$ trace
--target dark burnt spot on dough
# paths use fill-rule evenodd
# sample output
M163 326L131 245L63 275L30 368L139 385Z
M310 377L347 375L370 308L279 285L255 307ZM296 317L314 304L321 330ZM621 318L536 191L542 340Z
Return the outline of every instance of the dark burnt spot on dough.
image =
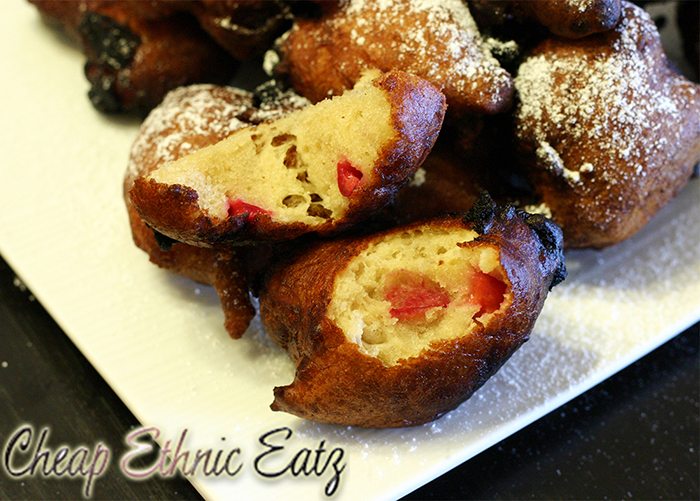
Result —
M84 69L85 75L91 86L88 92L88 98L96 109L106 113L118 113L124 111L116 91L117 85L117 80L115 75L110 71L105 71L104 68L93 63L87 62Z
M310 196L310 198L312 202L320 202L323 200L321 196L315 193L311 193Z
M548 259L554 260L557 264L554 271L550 289L560 283L566 278L567 274L563 249L563 233L560 227L555 223L541 214L531 214L520 211L523 215L526 223L534 232L540 241L546 252Z
M550 289L564 280L567 275L563 250L563 233L559 226L551 220L540 214L531 214L508 205L499 209L495 202L487 192L482 192L480 198L464 218L465 222L471 223L476 232L483 234L488 233L496 219L505 223L519 216L532 230L538 238L544 251L542 255L544 268L554 268Z
M84 69L86 77L91 85L88 94L89 99L98 110L108 113L116 113L124 110L117 94L119 83L116 78L120 71L130 66L141 43L140 38L125 26L106 16L88 11L82 18L79 24L78 29L86 49L88 60Z
M491 226L496 215L497 205L491 197L486 191L483 191L475 204L465 216L464 218L465 222L472 224L477 232L481 234L487 233Z
M130 65L141 42L140 38L125 26L106 16L88 11L81 20L78 29L93 59L97 64L104 65L115 70L120 70L126 68Z
M308 172L306 171L302 171L297 174L296 179L304 183L309 183L308 176Z

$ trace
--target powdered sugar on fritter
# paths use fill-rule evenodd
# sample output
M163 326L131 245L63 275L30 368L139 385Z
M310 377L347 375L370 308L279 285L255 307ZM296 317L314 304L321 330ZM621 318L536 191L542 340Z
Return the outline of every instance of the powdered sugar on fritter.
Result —
M310 101L291 90L282 91L273 101L265 101L259 104L257 108L252 111L250 115L250 121L255 124L263 122L270 122L278 119L293 111L300 110L310 105Z
M263 122L272 121L282 117L291 111L303 108L309 105L309 101L291 91L281 92L274 101L264 101L255 108L253 93L237 88L203 84L199 84L175 89L169 93L161 104L152 111L142 124L137 138L132 147L126 178L127 188L139 175L146 175L160 165L177 159L208 145L223 139L239 129Z
M290 38L300 51L315 51L329 44L347 47L347 51L357 51L360 59L339 57L335 64L342 75L352 75L357 64L367 67L375 65L381 69L399 69L416 74L443 88L450 103L450 96L479 95L479 103L490 102L510 89L511 77L499 64L483 41L466 4L461 0L350 0L335 14L322 21L322 27L314 27L295 25L291 33L302 30L299 35Z
M680 124L681 116L678 100L673 99L675 80L656 58L657 53L642 41L658 38L653 23L642 9L628 5L623 10L623 18L612 34L606 35L608 44L588 45L584 43L553 41L521 64L515 83L520 99L517 115L517 134L523 140L533 145L541 166L561 176L569 183L586 183L581 173L604 172L612 184L623 182L630 172L643 177L655 155L678 137L681 128L671 124ZM605 168L621 162L630 165L631 169ZM662 125L668 128L669 135L657 132Z
M224 137L248 124L239 118L253 106L253 93L230 87L223 87L206 84L201 84L178 88L168 93L163 102L150 113L141 126L138 136L131 150L127 174L127 185L140 175L144 175L159 165L193 152L201 146L191 140L196 137Z

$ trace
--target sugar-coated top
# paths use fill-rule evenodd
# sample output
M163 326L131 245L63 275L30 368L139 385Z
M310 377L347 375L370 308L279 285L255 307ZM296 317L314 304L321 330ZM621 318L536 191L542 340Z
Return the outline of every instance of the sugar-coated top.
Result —
M606 180L612 184L625 181L628 175L647 176L646 170L658 153L674 144L681 132L684 101L675 88L681 79L668 69L660 45L658 32L648 14L641 8L628 4L623 9L623 18L617 27L609 33L578 41L549 40L539 47L520 67L515 83L520 102L517 111L517 134L522 139L536 142L536 153L541 165L565 178L569 184L585 183L585 174L621 162L633 167L623 170L605 169ZM685 90L691 95L697 94L697 88L690 85Z
M308 24L295 24L291 37L301 50L313 50L329 42L325 39L330 35L337 44L345 45L349 52L359 57L345 57L338 51L337 67L342 75L352 75L359 60L365 65L375 65L384 71L396 68L421 76L444 91L451 106L455 106L456 98L480 94L479 106L499 106L492 103L502 98L511 86L511 77L498 63L483 40L465 2L457 0L349 0L335 13L322 20L324 29L309 29Z
M178 88L170 92L159 106L152 110L141 126L139 134L132 147L126 176L127 184L131 184L136 177L147 174L157 166L177 159L224 138L235 131L253 124L275 120L282 117L291 110L303 108L309 104L306 99L290 91L279 93L274 101L264 101L256 106L253 93L238 88L204 84L197 84Z

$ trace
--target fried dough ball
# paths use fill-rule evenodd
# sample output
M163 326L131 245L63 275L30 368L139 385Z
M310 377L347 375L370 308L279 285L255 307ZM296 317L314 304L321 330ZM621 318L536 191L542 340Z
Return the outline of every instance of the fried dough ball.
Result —
M621 12L621 4L619 0L469 0L469 4L479 24L483 26L496 26L511 22L533 21L545 27L553 34L564 37L575 39L610 30L616 25L620 18Z
M309 104L307 100L289 93L275 93L267 86L263 102L249 92L234 88L202 84L172 90L160 105L151 112L142 125L132 148L124 184L124 194L128 193L137 177L147 175L159 166L222 140L235 131L247 126L278 118L295 109L300 109ZM203 283L213 285L221 301L225 315L225 326L230 335L235 338L242 336L255 313L248 294L247 274L240 256L235 251L196 247L171 240L148 227L138 215L129 198L125 197L133 239L137 246L146 252L154 264Z
M85 66L85 74L92 87L89 92L90 100L97 109L106 112L138 111L143 112L149 110L159 103L167 92L176 87L196 82L223 83L233 75L236 64L223 50L210 40L193 19L185 14L151 20L145 20L134 16L128 11L127 4L111 4L83 14L79 28L88 60Z
M202 246L264 240L286 240L308 233L329 234L365 219L389 203L399 188L406 184L432 148L440 130L445 110L445 97L425 80L402 72L380 73L372 70L350 91L272 122L237 131L214 145L160 166L147 175L137 178L130 193L132 202L143 219L156 230L176 240Z
M468 218L445 217L394 229L374 235L324 242L287 259L271 271L260 293L260 314L267 333L288 352L298 367L293 384L276 388L273 409L320 422L381 428L417 425L433 420L465 401L494 373L528 337L549 290L565 277L561 232L555 224L541 216L531 216L512 208L498 209L489 201L482 200Z
M129 18L137 18L143 21L161 20L179 14L186 14L194 16L200 25L217 43L238 60L247 59L265 50L291 23L290 7L280 0L30 0L47 19L63 26L74 39L79 40L77 28L84 13L90 11L99 11L106 6L119 5L119 10L128 13Z
M630 3L623 3L623 19L613 31L575 41L550 39L537 46L521 66L515 82L520 101L516 113L516 135L520 142L520 153L533 186L564 232L569 247L604 247L622 241L635 233L687 183L693 167L700 159L700 86L686 80L671 69L663 52L655 25L646 12Z
M89 0L34 0L35 4L43 14L63 25L66 31L79 41L86 55L85 74L91 85L88 95L92 103L98 110L109 113L135 111L143 113L157 105L168 91L179 86L197 82L223 83L233 75L236 65L229 55L208 37L189 14L176 12L188 2L153 2Z
M353 86L365 69L376 68L383 71L400 70L415 74L427 80L444 92L451 113L498 113L510 107L513 90L511 77L496 61L484 44L466 5L460 0L450 0L439 2L427 2L420 0L396 0L377 2L351 0L319 19L297 19L292 29L279 44L281 62L277 65L277 71L287 74L292 85L298 92L313 101L319 101L330 95L336 95Z

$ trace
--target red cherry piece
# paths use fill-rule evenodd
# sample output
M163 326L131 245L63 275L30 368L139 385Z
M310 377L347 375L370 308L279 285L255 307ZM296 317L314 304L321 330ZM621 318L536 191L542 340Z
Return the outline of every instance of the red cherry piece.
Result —
M480 309L476 316L479 316L486 313L491 313L497 310L503 301L506 290L506 284L497 278L482 272L475 270L470 281L470 289L468 299L470 303L480 306Z
M388 275L384 292L385 299L391 303L390 315L400 321L424 319L426 312L430 309L438 307L444 308L450 304L450 297L448 292L437 283L421 273L405 270L398 270Z
M339 189L343 196L348 197L351 195L362 179L363 173L357 169L346 159L341 159L337 165L337 177Z
M244 216L246 220L250 221L252 219L260 215L267 214L271 214L271 212L251 204L244 202L241 200L235 199L237 200L228 200L228 216L233 217Z

